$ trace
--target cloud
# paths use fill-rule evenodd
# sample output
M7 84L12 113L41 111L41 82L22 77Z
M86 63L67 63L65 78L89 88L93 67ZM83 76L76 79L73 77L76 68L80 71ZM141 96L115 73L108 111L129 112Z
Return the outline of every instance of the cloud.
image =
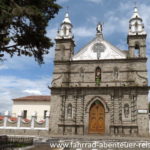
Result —
M48 84L49 86L51 82L51 78L46 76L40 77L40 78L35 80L31 79L21 78L13 76L0 76L0 106L3 106L0 111L3 112L7 110L11 110L12 106L12 99L24 96L39 94L44 95L49 95L50 93L49 89L48 88Z
M96 33L95 28L89 27L91 28L85 27L76 27L78 28L74 28L73 31L76 38L76 36L79 37L93 37L93 33Z
M91 24L92 22L93 25L97 25L99 21L97 17L93 16L87 18L87 22Z
M54 40L57 34L58 28L59 28L59 24L56 24L54 28L48 28L47 31L47 36L53 40Z
M120 7L114 11L110 11L106 13L104 17L107 18L104 20L108 20L104 23L104 32L106 35L110 35L116 33L127 33L128 31L128 27L129 21L128 12L130 11L127 11L127 14L125 10L121 10ZM118 15L118 14L122 14L122 15ZM126 15L123 15L124 13Z
M27 89L22 92L32 95L42 95L41 91L37 90L35 90Z
M0 70L4 70L9 68L7 65L1 64L0 65Z
M120 40L119 42L120 43L115 46L122 50L127 50L127 43L125 38L124 40Z
M85 0L87 1L98 4L102 3L102 0Z

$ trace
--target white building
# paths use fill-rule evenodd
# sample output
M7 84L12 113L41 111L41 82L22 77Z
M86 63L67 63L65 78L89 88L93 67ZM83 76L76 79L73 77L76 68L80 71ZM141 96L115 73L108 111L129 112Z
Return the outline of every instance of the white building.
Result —
M24 97L13 99L13 103L12 114L15 118L16 117L20 114L22 113L23 118L25 118L30 119L33 114L35 113L37 114L37 118L38 120L41 119L45 119L46 115L46 113L49 113L50 111L50 96L45 96L41 95L43 96L30 96Z

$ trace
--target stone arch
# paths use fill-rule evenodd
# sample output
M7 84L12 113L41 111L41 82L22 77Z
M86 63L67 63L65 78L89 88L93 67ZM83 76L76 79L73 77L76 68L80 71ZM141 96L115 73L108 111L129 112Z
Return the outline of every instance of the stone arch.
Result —
M140 57L140 44L137 40L134 45L134 53L135 57Z
M94 100L94 104L93 102L90 108L89 114L88 129L88 133L93 134L104 134L105 132L105 115L106 117L104 105L98 100L96 100L95 102Z
M99 85L101 82L102 76L102 72L100 67L98 67L100 66L96 67L95 72L95 81L96 85Z
M65 37L67 34L67 27L65 25L63 29L64 35Z
M67 106L67 119L72 119L72 115L73 113L72 108L72 104L70 102Z
M99 96L97 96L93 98L86 104L85 108L85 112L89 112L90 109L92 104L97 100L101 102L100 103L104 106L105 112L106 114L109 110L109 108L107 104L103 98Z

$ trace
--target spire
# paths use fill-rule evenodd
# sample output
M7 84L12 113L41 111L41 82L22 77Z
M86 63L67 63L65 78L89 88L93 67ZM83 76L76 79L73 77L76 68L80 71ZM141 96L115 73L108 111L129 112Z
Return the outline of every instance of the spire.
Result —
M138 8L136 7L134 7L134 11L132 16L131 19L137 18L141 19L140 14L139 16Z
M67 13L66 11L64 19L61 24L60 26L60 30L59 28L58 33L56 39L73 39L73 35L72 30L73 26L70 19L68 11Z
M140 35L145 35L146 33L144 27L143 21L139 14L138 9L139 8L135 7L134 8L133 14L129 22L129 33L127 34L131 35L135 35L139 34Z
M69 14L67 13L66 12L65 17L62 23L66 23L71 24L70 17L69 19Z

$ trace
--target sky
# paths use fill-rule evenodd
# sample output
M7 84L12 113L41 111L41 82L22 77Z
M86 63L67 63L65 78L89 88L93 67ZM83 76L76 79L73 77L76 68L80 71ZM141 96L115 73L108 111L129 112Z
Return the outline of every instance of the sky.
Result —
M147 64L149 81L150 79L150 0L88 0L57 0L57 3L63 7L55 17L54 19L50 20L49 24L47 28L47 35L54 41L58 29L63 19L68 7L69 7L69 13L71 21L73 25L74 38L76 46L75 48L75 52L79 51L83 47L91 40L95 37L96 33L96 25L100 22L104 24L103 30L104 38L114 45L123 50L128 50L127 39L129 20L133 13L133 9L135 5L135 1L139 11L140 15L143 19L146 31L148 35L147 38L147 52L148 62ZM11 111L12 105L12 99L15 98L31 95L50 95L50 91L48 87L51 83L52 79L54 54L55 44L54 47L50 48L50 52L45 58L45 64L39 66L34 60L34 58L30 58L22 56L20 57L14 56L13 58L7 57L6 61L0 64L0 112L3 112L7 110Z

